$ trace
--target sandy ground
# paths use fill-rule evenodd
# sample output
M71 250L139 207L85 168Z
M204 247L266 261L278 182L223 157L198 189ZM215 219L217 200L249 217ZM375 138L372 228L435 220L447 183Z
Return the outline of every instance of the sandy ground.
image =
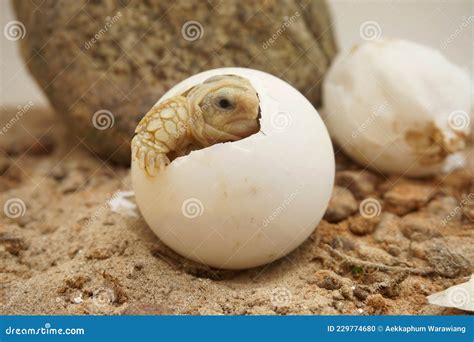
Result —
M244 271L213 270L186 260L173 253L158 240L140 217L132 217L111 211L108 201L117 191L131 190L129 170L108 164L94 157L87 145L79 138L67 133L64 124L49 111L30 109L4 134L0 135L0 203L19 198L25 205L23 215L16 218L0 215L0 314L229 314L364 314L462 314L460 310L437 307L427 303L426 296L467 280L473 270L474 258L474 199L462 202L463 197L474 193L474 158L470 158L465 169L424 181L384 176L364 170L352 163L341 152L337 153L337 186L327 214L311 237L298 249L283 259L265 266ZM359 203L366 198L378 199L384 209L372 219L360 216ZM3 126L18 109L1 112Z

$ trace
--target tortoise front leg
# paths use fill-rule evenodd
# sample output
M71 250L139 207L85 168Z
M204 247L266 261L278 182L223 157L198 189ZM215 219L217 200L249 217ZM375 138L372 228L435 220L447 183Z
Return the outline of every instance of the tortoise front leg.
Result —
M190 133L190 123L186 99L181 96L177 96L166 101L151 109L143 118L140 122L136 130L136 134L132 141L132 158L138 159L140 168L145 170L149 176L155 176L170 163L169 154L178 155L183 155L187 145L192 143L193 139Z

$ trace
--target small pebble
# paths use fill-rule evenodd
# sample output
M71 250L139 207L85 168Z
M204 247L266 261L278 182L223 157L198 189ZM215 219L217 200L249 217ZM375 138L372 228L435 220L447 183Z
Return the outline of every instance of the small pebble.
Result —
M315 283L321 288L323 288L329 290L336 290L342 287L343 283L343 281L340 276L333 272L333 271L322 270L315 273L316 278Z
M324 219L332 223L338 222L345 219L358 210L358 204L352 193L347 189L339 186L335 186L327 210L325 214Z
M66 176L67 174L65 168L61 165L56 165L50 172L50 176L57 181L59 181L63 180Z
M441 218L445 218L452 215L452 220L458 221L461 219L461 215L460 210L456 210L460 203L456 198L448 196L442 197L433 199L426 207L428 212L437 216Z
M432 185L427 185L419 183L403 181L398 183L391 189L385 193L384 197L386 210L400 216L402 216L421 207L429 201L436 193Z
M437 244L427 250L426 255L428 262L435 270L439 275L449 278L454 278L460 276L467 275L471 274L471 263L464 256L449 249L445 246Z
M78 296L73 298L72 301L72 302L76 304L80 304L84 302L83 301L82 294Z
M361 171L355 171L347 170L345 171L337 172L336 177L336 184L340 186L344 187L348 189L353 193L356 198L360 200L365 198L371 195L375 192L379 179L377 176L370 172L365 170Z
M365 290L358 286L357 285L353 291L355 297L363 301L368 297L369 293L369 292Z
M390 213L385 213L381 215L381 219L373 235L376 241L389 244L393 244L399 246L403 248L405 244L409 242L409 241L401 232L399 228L400 222L400 218Z
M413 241L423 241L428 240L432 238L442 236L439 230L441 225L441 221L439 219L431 217L418 213L414 213L408 215L403 218L400 225L400 229L404 236L409 239Z
M375 229L379 220L376 218L367 218L360 216L349 219L349 227L348 228L353 234L362 236L363 235L371 234Z
M357 245L354 241L343 236L335 236L331 242L331 247L335 249L341 249L347 251L354 250L357 246Z

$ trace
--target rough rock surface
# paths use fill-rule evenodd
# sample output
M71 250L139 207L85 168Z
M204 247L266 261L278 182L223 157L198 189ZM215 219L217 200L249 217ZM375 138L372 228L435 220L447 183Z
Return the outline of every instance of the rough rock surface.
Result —
M112 0L90 1L48 0L44 1L12 1L19 20L25 25L27 33L22 42L22 53L28 67L58 113L64 114L78 137L84 137L91 149L105 158L128 164L130 158L129 143L138 121L165 92L178 82L198 72L218 67L233 66L249 67L266 71L286 80L297 88L315 104L319 104L322 79L336 51L330 16L324 1L317 0L251 1L232 0L220 1L154 0L144 1Z
M337 223L321 222L313 235L301 246L288 256L268 265L240 272L211 269L184 259L171 251L159 241L140 217L131 217L111 211L108 201L117 191L131 189L128 169L109 165L91 156L87 142L71 136L50 112L30 110L8 132L8 138L0 135L0 162L2 174L0 178L0 203L3 207L10 199L19 198L24 204L23 215L6 217L6 210L0 217L0 314L131 314L142 315L187 314L199 315L238 314L459 314L463 311L428 304L426 296L468 280L474 265L474 222L469 219L461 201L474 192L474 148L468 151L469 163L466 168L425 181L438 190L428 202L420 202L410 213L397 215L384 209L374 218L362 217L358 211ZM352 188L376 198L408 179L389 179L361 170L359 166L349 163L337 173L339 179L352 179L362 184L353 184ZM32 153L31 148L41 136L50 136L50 146L41 153ZM0 115L0 126L14 114L10 111ZM358 172L365 177L355 177Z

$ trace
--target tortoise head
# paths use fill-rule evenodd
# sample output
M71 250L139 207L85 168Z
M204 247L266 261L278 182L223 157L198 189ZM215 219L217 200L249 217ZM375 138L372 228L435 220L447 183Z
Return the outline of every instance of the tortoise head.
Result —
M193 88L187 96L195 113L201 116L204 122L203 132L206 137L207 142L218 142L238 140L258 132L259 128L258 115L259 117L259 100L255 90L247 79L233 75L224 75L211 77L201 84Z

